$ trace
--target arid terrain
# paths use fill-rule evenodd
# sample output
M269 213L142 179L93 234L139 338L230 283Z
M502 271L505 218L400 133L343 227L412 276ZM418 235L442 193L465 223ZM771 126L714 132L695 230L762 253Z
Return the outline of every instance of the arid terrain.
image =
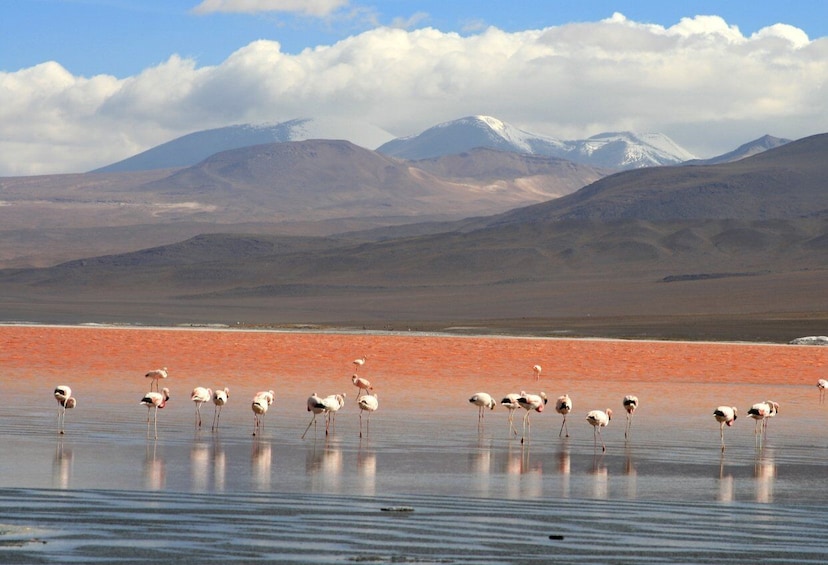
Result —
M84 237L98 248L138 233L157 239L178 229L200 231L198 236L124 253L82 255L74 260L43 267L0 270L0 319L39 322L153 324L216 324L248 326L323 326L566 335L778 341L828 333L828 293L828 195L825 191L828 135L805 138L737 162L715 165L641 169L608 176L571 194L491 215L418 223L385 217L369 230L298 236L272 233L274 224L193 223L194 214L156 225L84 226ZM235 210L256 208L256 201L245 200L244 179L278 177L280 171L267 163L270 149L218 156L207 164L123 190L125 194L175 195L179 206L186 197L205 203L220 193L227 203L239 200ZM434 218L441 206L446 214L462 198L425 182L433 190L416 202ZM283 160L297 157L305 168L313 145L278 148ZM493 173L469 156L460 160L491 182ZM527 178L538 165L525 160L509 178ZM308 186L309 205L336 195ZM284 193L288 208L299 210L301 190ZM298 183L304 176L289 166L281 175ZM363 152L350 146L324 146L326 151ZM271 193L260 205L263 211L280 200ZM377 197L372 189L361 194L376 207ZM356 215L353 184L346 201ZM73 227L64 239L78 241ZM447 158L442 166L463 169ZM364 216L353 221L366 227ZM344 225L342 217L328 220Z

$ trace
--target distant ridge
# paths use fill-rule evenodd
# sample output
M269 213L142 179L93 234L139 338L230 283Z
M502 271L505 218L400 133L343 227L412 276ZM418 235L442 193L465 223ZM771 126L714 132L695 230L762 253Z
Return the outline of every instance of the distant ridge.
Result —
M757 139L750 141L727 153L708 159L695 159L688 161L682 164L689 165L710 165L734 162L792 142L788 139L780 138L769 135L765 135Z
M377 151L388 155L411 160L420 160L464 152L480 147L560 158L595 167L618 170L678 164L695 157L666 136L658 133L638 134L631 132L611 132L599 134L584 140L573 140L567 141L528 132L489 116L470 116L434 126L417 135L393 140L381 145Z
M390 133L371 125L353 120L301 118L274 124L241 124L195 132L175 139L118 162L90 171L95 173L110 172L124 172L185 167L194 165L219 152L250 146L279 142L302 141L310 139L342 139L372 150L394 137Z

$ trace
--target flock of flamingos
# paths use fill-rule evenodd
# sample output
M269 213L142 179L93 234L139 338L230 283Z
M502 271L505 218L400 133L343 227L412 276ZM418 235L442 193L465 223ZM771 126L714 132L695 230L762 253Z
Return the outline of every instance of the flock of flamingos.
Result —
M527 429L531 429L529 418L532 412L542 412L548 401L546 393L533 394L522 391L508 394L500 401L500 405L508 409L510 432L517 436L518 432L514 424L514 412L519 408L524 409L522 444L527 439ZM147 434L149 438L151 420L153 424L154 439L157 439L157 412L165 406L170 397L168 387L158 390L160 381L168 377L167 367L146 372L145 378L151 379L150 392L146 393L139 403L147 407ZM367 362L364 356L353 361L354 371L351 382L358 388L357 403L360 409L360 437L363 437L362 414L367 411L366 434L370 425L370 414L378 409L378 398L370 382L357 374L359 368ZM316 428L316 417L324 414L327 436L336 413L344 406L345 393L321 397L314 393L307 400L307 411L312 413L312 418L302 436L302 440L312 425ZM229 389L212 390L204 387L195 387L189 397L195 404L197 429L201 427L201 406L212 401L215 407L212 428L213 432L218 429L221 409L229 400ZM754 433L759 444L766 432L768 420L778 414L779 406L777 402L770 400L753 404L746 414L755 420ZM252 401L251 408L254 414L254 436L263 430L263 417L275 400L274 390L256 392ZM55 388L54 396L58 403L58 434L65 434L65 412L78 404L69 386L61 385ZM608 407L606 410L590 410L586 416L587 422L593 426L594 444L600 439L602 451L606 451L606 446L601 435L601 429L607 426L612 419L613 411ZM737 407L722 405L713 410L713 416L720 425L721 450L725 452L724 427L733 425L738 415ZM469 398L469 402L478 407L478 424L482 423L486 408L493 410L497 404L493 396L485 392L478 392ZM564 416L559 435L565 434L569 437L566 418L573 408L572 401L568 395L561 395L555 402L555 411ZM639 403L638 396L626 395L622 402L626 415L625 440L629 436L634 415ZM819 379L816 385L820 393L820 400L824 401L825 392L828 387L828 379ZM540 379L541 365L534 365L533 370L536 380Z

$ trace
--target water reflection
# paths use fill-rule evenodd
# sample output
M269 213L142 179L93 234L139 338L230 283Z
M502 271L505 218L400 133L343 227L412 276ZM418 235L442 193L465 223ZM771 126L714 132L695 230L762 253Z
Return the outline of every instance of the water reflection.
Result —
M477 489L476 489L479 494L485 495L489 494L491 478L490 476L492 464L492 447L491 442L479 437L478 443L475 449L469 453L469 471L476 481Z
M772 450L764 449L757 454L754 467L755 486L756 486L755 498L757 502L766 503L773 502L774 486L776 475L776 466Z
M343 466L343 458L339 442L327 439L323 442L313 442L306 454L306 473L311 481L311 489L315 492L321 491L328 492L341 492L341 481Z
M165 461L158 452L157 441L153 440L147 442L143 471L144 484L147 490L164 490L166 482L166 472Z
M362 495L374 495L376 492L376 473L377 461L376 452L372 450L363 449L360 442L360 448L357 454L357 470L362 490Z
M193 444L190 451L191 473L191 489L197 492L204 492L208 490L209 484L209 445L205 442L201 441Z
M557 453L558 467L557 465L558 471L561 476L561 496L568 498L570 494L571 456L570 451L570 446L568 440L564 440L561 444L559 451Z
M506 489L508 498L536 498L542 495L543 486L542 463L538 461L533 461L531 457L530 446L526 444L519 444L515 442L510 442L508 449L506 464Z
M252 445L251 460L252 486L258 490L269 490L271 486L271 477L272 455L271 442L261 439L257 436L253 441Z
M718 489L718 500L721 502L732 502L734 499L734 479L732 474L725 468L725 455L723 451L720 458Z
M592 494L593 498L600 499L608 499L608 470L604 460L604 453L599 454L595 454L593 458L593 464L589 474L593 477L592 486L593 490Z
M213 441L212 459L213 469L213 475L214 487L216 492L224 492L226 487L226 459L225 452L217 435Z
M637 499L637 473L633 459L632 449L629 445L625 445L624 473L627 478L626 484L627 488L627 497L630 499Z
M53 488L65 489L69 488L72 473L73 453L71 447L65 447L62 439L57 442L55 453L53 460L52 479Z

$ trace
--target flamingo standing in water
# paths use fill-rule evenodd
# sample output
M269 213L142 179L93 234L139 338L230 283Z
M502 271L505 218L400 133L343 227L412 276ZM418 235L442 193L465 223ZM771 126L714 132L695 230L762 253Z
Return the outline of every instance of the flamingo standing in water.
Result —
M537 364L533 366L533 371L535 376L535 380L538 381L539 380L542 369L541 365Z
M325 407L326 421L326 436L335 426L335 414L344 406L346 393L342 393L340 394L332 394L322 399L321 402Z
M254 414L254 425L253 436L257 436L257 432L263 432L264 427L264 423L263 419L270 406L274 402L275 396L273 390L261 391L257 393L254 396L251 406L251 408Z
M191 394L191 399L195 404L196 421L195 424L196 429L200 429L202 425L202 420L200 411L203 404L207 402L211 401L213 394L211 389L202 387L195 387Z
M358 401L358 405L360 409L360 413L359 417L360 421L360 438L362 438L362 417L363 411L367 411L368 415L366 419L366 436L369 432L370 424L370 414L378 409L378 398L376 394L364 394Z
M145 394L140 403L148 408L147 418L147 435L149 438L150 418L150 410L154 409L154 436L156 440L158 439L157 430L157 413L159 409L163 409L170 398L169 389L165 387L161 392L157 392L151 391Z
M324 413L328 410L322 401L323 399L314 392L307 400L307 411L312 413L312 419L301 437L303 440L311 425L314 425L315 431L316 434L316 428L315 424L317 415Z
M368 357L364 355L360 358L356 358L358 359L353 360L354 370L355 373L359 371L357 370L362 367L366 362Z
M145 374L145 377L151 379L151 384L150 391L154 390L153 389L153 385L155 386L155 390L158 391L159 383L160 379L168 379L167 367L156 369L150 371Z
M359 377L355 373L352 377L352 383L358 388L358 392L357 399L364 394L368 394L368 392L372 392L373 388L370 382L366 379Z
M54 396L59 406L58 413L58 431L61 435L65 433L65 417L66 409L70 409L75 407L77 403L75 398L72 395L71 387L64 385L60 385L55 388L54 392Z
M778 412L779 404L769 400L767 401L754 404L747 412L749 416L755 420L755 429L754 427L755 443L761 445L767 430L767 422L768 418L773 417Z
M518 393L509 393L501 400L500 404L508 410L508 419L510 430L515 437L518 433L513 421L514 413L520 406L518 399L522 396Z
M531 424L529 421L530 414L534 411L539 413L543 411L548 400L547 396L545 392L541 392L537 395L528 393L522 391L518 400L519 405L526 410L526 413L523 420L523 435L521 441L522 445L524 443L527 437L527 424L529 429L531 433Z
M557 412L563 416L563 420L561 428L559 432L559 438L566 428L566 437L569 437L568 428L566 424L566 416L571 412L573 405L569 396L565 394L561 396L556 400L555 409Z
M212 400L214 405L214 418L211 430L218 430L220 415L222 407L226 404L229 398L229 388L225 387L224 389L220 389L215 391L212 396Z
M736 407L720 406L714 410L713 414L715 418L720 424L721 452L725 452L724 431L725 424L729 427L732 426L737 418L738 411Z
M623 400L623 406L626 412L625 440L631 433L631 426L634 415L639 403L638 397L634 395L626 395Z
M594 445L597 450L597 438L600 437L602 445L602 451L607 451L601 434L601 428L606 427L611 420L612 414L612 410L608 408L605 412L598 410L592 410L587 414L586 419L593 427L594 435Z
M480 423L484 417L484 411L487 407L492 411L496 405L494 400L490 394L483 392L478 392L469 398L468 402L478 407L478 422Z
M818 379L816 386L819 390L820 403L823 403L825 399L825 392L828 387L828 380L824 379Z

